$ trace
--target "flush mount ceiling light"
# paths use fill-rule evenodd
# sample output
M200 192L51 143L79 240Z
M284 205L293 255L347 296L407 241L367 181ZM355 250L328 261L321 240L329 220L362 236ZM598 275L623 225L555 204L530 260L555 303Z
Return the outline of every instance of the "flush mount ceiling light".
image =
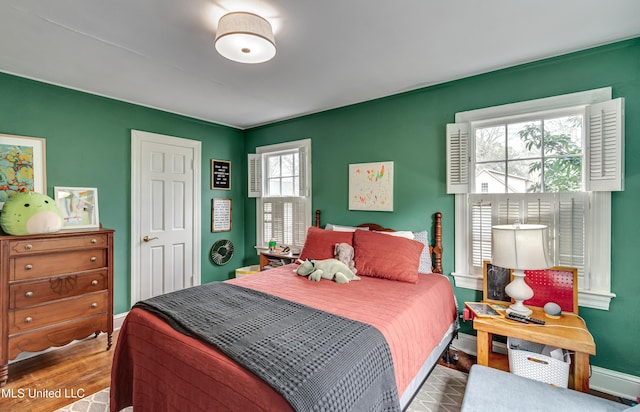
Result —
M246 12L233 12L227 14L220 18L215 41L215 48L220 54L230 60L242 63L260 63L268 61L275 56L276 52L275 42L271 25L268 21L257 15Z

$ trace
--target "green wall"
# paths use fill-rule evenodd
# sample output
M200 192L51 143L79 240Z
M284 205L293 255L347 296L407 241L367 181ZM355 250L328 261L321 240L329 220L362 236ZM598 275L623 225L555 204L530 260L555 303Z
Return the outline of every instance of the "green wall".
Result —
M454 265L454 196L446 194L445 173L445 124L453 122L456 112L610 86L615 97L626 97L626 191L612 194L612 291L618 295L612 300L609 312L581 307L580 311L595 338L597 353L591 363L605 368L636 375L640 369L640 359L634 347L640 339L640 329L634 320L640 310L640 284L636 259L639 244L640 220L636 218L640 195L640 38L631 40L468 78L444 84L256 128L246 131L246 149L249 154L258 146L305 138L312 138L313 189L313 208L322 210L323 223L356 224L371 221L399 229L416 230L431 226L431 215L437 211L443 212L444 272L450 275ZM348 211L348 192L347 177L348 165L355 162L395 161L394 212L370 212ZM255 244L255 201L251 199L246 202L245 246L247 263L258 261L250 250ZM459 302L481 299L481 292L457 288L456 293ZM465 321L462 332L472 332L470 325Z
M135 129L202 141L202 283L230 278L235 268L258 261L255 252L255 200L246 198L246 153L253 153L257 146L306 138L312 138L313 180L313 208L323 210L323 223L354 224L370 221L400 229L417 230L430 227L433 213L440 210L444 215L444 271L448 274L453 270L454 254L454 197L445 193L445 124L453 121L456 112L609 86L613 87L614 97L626 97L626 191L612 195L612 289L616 294L609 311L580 308L595 338L598 354L592 359L594 365L631 374L638 374L640 359L633 347L640 338L640 329L634 319L640 308L640 286L635 259L640 222L635 213L640 200L640 79L640 38L632 40L490 73L257 128L243 132L235 129L0 73L0 133L47 138L47 189L51 196L54 186L91 186L99 189L100 219L105 227L115 229L115 311L120 314L130 308L130 131ZM395 161L395 212L347 211L347 164L388 160ZM233 231L210 233L210 203L213 196L233 198ZM209 162L212 158L232 161L232 191L214 191L210 189ZM232 240L237 248L234 257L228 265L219 268L209 261L208 252L214 241L223 238ZM480 293L466 289L455 289L459 301L480 299ZM467 324L462 331L470 332Z
M202 141L202 263L202 283L233 277L235 268L240 266L244 252L244 200L243 183L246 177L241 166L244 158L244 145L243 132L235 129L101 97L0 73L0 133L46 138L47 193L52 196L54 186L85 186L98 188L100 222L104 227L115 229L114 272L114 297L115 313L127 312L130 307L130 213L131 129L140 130ZM211 200L214 196L233 198L232 232L211 233ZM210 189L210 159L231 160L232 167L231 191L214 191ZM220 267L213 264L207 256L214 241L222 238L229 239L236 245L236 254L228 265Z

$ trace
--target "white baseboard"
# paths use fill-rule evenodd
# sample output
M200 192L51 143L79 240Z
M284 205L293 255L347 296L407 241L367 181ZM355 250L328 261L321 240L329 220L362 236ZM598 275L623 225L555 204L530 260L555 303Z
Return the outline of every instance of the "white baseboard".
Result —
M619 372L595 366L591 366L590 388L597 391L620 397L626 399L636 401L640 396L640 377ZM460 333L457 338L451 343L452 348L477 357L477 341L476 336ZM507 354L507 349L505 344L494 342L493 347L495 352L503 353Z
M123 313L114 315L113 323L114 327L114 331L117 330L119 330L121 328L125 318L127 316L128 312Z

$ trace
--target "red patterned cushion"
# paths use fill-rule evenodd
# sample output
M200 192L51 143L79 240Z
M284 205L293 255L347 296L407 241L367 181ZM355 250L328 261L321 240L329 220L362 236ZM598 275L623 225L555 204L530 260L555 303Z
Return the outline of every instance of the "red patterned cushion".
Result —
M358 275L368 276L413 283L418 283L418 270L420 259L424 244L420 242L402 237L390 236L376 232L356 231L353 239L355 267Z
M334 258L334 252L335 244L342 243L353 244L353 232L348 232L330 231L311 226L308 230L306 240L300 255L300 259L305 260L308 258L318 260Z

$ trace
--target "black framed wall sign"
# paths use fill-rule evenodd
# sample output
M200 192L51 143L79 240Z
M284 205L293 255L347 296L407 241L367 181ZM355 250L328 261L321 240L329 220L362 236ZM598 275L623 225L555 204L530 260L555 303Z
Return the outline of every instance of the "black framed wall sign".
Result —
M231 161L217 160L211 159L211 189L231 190Z

